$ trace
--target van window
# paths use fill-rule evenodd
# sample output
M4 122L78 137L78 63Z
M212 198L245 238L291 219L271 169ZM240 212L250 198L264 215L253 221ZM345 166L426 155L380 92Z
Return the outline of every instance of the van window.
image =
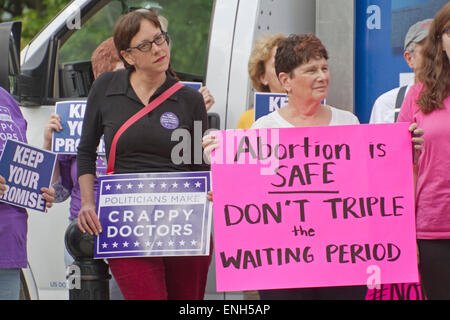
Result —
M73 73L81 69L85 70L89 65L92 53L100 43L112 35L114 24L122 13L140 8L150 9L157 12L168 20L168 30L171 42L171 65L181 80L196 81L202 81L205 73L211 14L212 14L213 0L195 0L191 1L179 0L169 0L149 1L115 0L110 2L93 16L63 44L60 49L58 61L61 71L62 82L67 72ZM67 83L63 87L61 97L87 96L86 89L76 93L76 88L67 88Z
M112 31L116 20L120 16L122 11L120 1L112 1L101 9L93 16L63 44L60 50L59 57L59 63L62 64L86 60L90 60L92 53L100 43L112 35Z

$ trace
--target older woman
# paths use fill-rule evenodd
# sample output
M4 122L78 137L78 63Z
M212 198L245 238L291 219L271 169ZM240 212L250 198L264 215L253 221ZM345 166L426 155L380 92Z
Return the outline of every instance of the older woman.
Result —
M358 119L352 113L322 104L322 101L327 97L330 78L328 63L328 54L325 48L317 37L312 34L292 36L286 39L279 44L275 60L275 68L281 84L288 96L288 105L266 116L257 120L251 128L268 128L318 126L352 124L359 124Z
M102 74L94 83L89 95L77 157L78 167L78 175L81 191L82 205L78 219L78 224L81 231L96 234L103 231L95 211L93 184L95 173L96 148L102 134L104 134L107 158L115 157L114 166L110 169L115 173L161 172L209 170L207 165L175 164L171 158L171 152L176 143L171 140L171 135L176 126L194 130L194 121L201 121L203 130L207 129L207 115L204 101L200 93L188 87L182 87L152 111L141 118L123 132L117 142L116 152L112 152L113 139L118 131L127 120L170 88L179 87L177 82L168 72L170 60L169 39L167 33L163 32L157 15L150 11L133 11L121 17L114 28L114 42L126 69ZM109 259L109 265L125 299L203 299L211 256L204 257L150 257ZM167 122L167 117L174 121Z
M319 39L314 34L294 35L279 42L275 58L275 65L276 73L284 90L288 95L288 104L282 108L258 119L250 128L280 128L359 124L359 120L352 113L323 104L322 101L327 97L330 80L327 51ZM366 286L348 286L346 287L314 288L259 291L262 299L365 299ZM212 135L206 135L202 141L207 157L212 150L217 147L218 143ZM418 135L423 134L422 130L416 129L417 125L413 124L409 129ZM413 137L413 143L420 143L416 146L419 150L423 142L421 138Z
M275 56L278 43L285 37L281 34L275 34L273 35L265 35L255 42L248 64L248 71L253 88L259 92L283 93L284 91L275 72ZM237 129L249 129L254 122L255 114L253 107L242 114L238 122Z
M450 62L450 3L447 3L436 15L430 28L428 36L422 51L423 61L418 73L418 83L411 88L403 103L398 119L399 122L417 122L425 131L426 140L423 151L419 156L416 168L416 223L417 239L419 250L419 269L423 286L428 299L450 300L450 162Z
M318 38L312 34L290 36L279 43L275 59L275 69L281 84L288 96L288 104L282 108L258 119L251 128L277 128L359 124L359 120L351 113L321 103L327 97L330 80L327 51ZM350 286L348 287L317 288L274 290L259 291L261 299L365 299L366 286Z

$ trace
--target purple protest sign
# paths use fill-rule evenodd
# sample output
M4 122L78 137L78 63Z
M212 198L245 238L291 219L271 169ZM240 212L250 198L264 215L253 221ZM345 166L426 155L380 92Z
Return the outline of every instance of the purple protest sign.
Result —
M56 131L53 131L52 140L52 151L58 154L77 154L78 145L80 141L83 123L87 102L83 100L78 101L60 101L55 104L55 113L60 116L62 129L60 132ZM102 135L97 151L98 155L105 155L105 148L104 139Z
M94 258L139 257L144 256L184 256L209 255L212 205L206 198L207 193L210 189L210 172L175 172L168 173L118 174L99 177L99 191L97 199L97 212L103 231L95 240L95 249Z

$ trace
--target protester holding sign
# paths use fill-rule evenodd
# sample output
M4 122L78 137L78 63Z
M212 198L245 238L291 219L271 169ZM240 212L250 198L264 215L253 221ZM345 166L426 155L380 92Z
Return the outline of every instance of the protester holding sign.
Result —
M27 268L27 223L28 215L26 209L8 204L0 201L0 300L18 300L20 291L20 268ZM27 122L23 117L17 102L10 95L7 91L0 87L0 101L1 129L0 152L3 152L4 144L8 138L24 142L26 142L26 134ZM54 192L52 188L42 188L42 196L47 202L47 208L52 207ZM6 189L6 181L4 177L0 176L0 195L3 195Z
M180 127L193 133L194 122L201 124L202 134L207 128L207 115L204 101L201 94L190 88L180 85L168 72L170 59L169 40L167 33L163 32L157 15L152 12L133 11L119 18L114 29L114 42L126 69L110 73L104 73L94 83L89 96L77 158L78 164L78 174L82 197L82 206L78 220L80 231L98 234L103 231L96 214L93 187L95 173L93 169L96 156L96 147L102 134L104 134L108 164L108 173L127 173L201 171L210 169L202 160L194 159L195 151L188 155L189 160L179 163L172 158L172 149L178 143L171 140L172 131ZM203 299L206 283L207 273L211 259L211 255L198 257L153 257L108 259L110 268L117 281L125 299ZM142 116L134 122L133 115ZM149 113L138 113L141 109ZM151 107L156 107L150 113ZM122 126L127 122L127 127Z
M428 299L450 299L450 199L449 195L450 167L450 130L449 126L450 118L450 3L447 3L436 15L429 31L429 35L423 49L423 63L418 75L418 83L413 86L405 99L398 118L398 122L417 122L425 131L425 142L423 152L419 155L415 172L417 176L416 183L416 224L419 253L419 268L423 287Z
M286 106L259 119L253 124L251 128L277 128L352 125L359 124L358 118L351 113L321 103L327 96L330 79L330 75L327 61L328 57L327 51L319 39L314 34L293 35L279 42L275 60L276 73L289 98L289 102ZM311 288L260 291L261 299L365 299L366 286L349 286L347 287ZM203 142L205 152L208 156L212 149L216 148L218 143L212 134L204 137ZM424 142L419 138L413 138L413 142ZM414 131L418 125L412 125L409 130ZM422 134L422 130L415 130L415 134Z
M259 92L266 92L279 93L284 92L278 79L275 73L275 55L278 43L285 37L281 34L275 34L273 35L267 35L256 41L248 63L248 70L251 82L254 89ZM255 111L253 107L242 114L238 122L237 129L249 129L253 123L255 118Z
M358 119L351 113L320 103L327 97L330 78L328 63L328 53L318 38L312 34L291 36L279 43L275 59L275 65L276 73L280 80L282 86L288 94L288 105L260 119L253 124L251 128L276 128L359 124ZM366 287L362 286L348 286L350 287L318 288L275 290L267 290L259 292L262 299L364 299Z

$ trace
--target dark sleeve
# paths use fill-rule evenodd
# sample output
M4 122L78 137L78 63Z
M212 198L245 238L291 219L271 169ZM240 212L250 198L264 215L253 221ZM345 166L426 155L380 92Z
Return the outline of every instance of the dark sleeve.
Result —
M194 125L201 125L201 129L202 137L194 137L193 142L191 146L192 147L191 154L194 155L194 161L191 170L194 171L210 171L210 165L204 161L202 143L202 138L204 134L208 129L208 120L206 108L203 97L200 94L200 99L196 99L194 107ZM198 158L196 164L195 159L195 154L202 154L201 160L201 164L198 164ZM194 129L195 134L198 131Z
M78 177L85 174L91 174L96 175L97 147L103 134L103 131L101 115L101 105L105 97L102 83L106 80L104 77L100 77L94 82L89 94L84 118L83 122L82 133L77 153L77 163Z

